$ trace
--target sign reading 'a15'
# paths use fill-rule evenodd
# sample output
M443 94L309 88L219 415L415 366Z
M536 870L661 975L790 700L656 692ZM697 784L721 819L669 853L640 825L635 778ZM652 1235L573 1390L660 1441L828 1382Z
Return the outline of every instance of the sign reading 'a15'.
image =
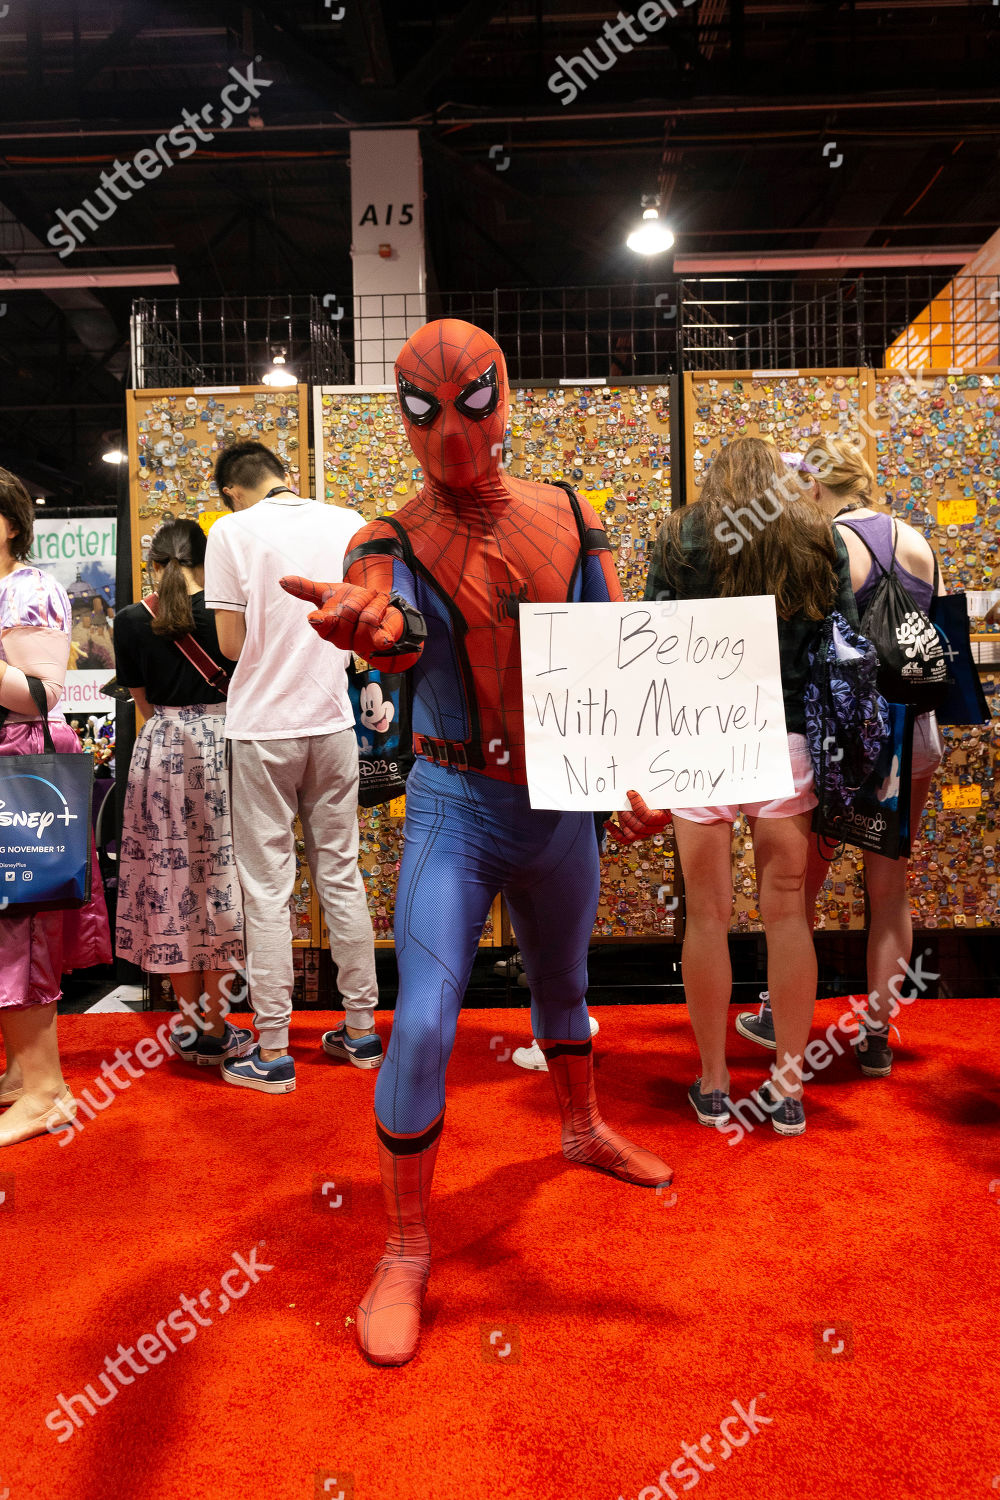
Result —
M367 204L358 222L359 227L368 224L378 227L388 227L394 224L399 228L414 223L414 203L404 203L399 207L399 211L394 218L394 205L390 203L386 205L380 220L378 206L374 203Z

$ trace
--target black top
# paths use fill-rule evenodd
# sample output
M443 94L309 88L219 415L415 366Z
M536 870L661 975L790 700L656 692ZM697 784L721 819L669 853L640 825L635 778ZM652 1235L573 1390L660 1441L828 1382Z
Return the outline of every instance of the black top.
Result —
M143 604L137 603L123 608L114 617L113 626L117 679L128 688L144 688L150 704L177 707L225 702L224 697L203 678L182 654L174 640L153 633L151 617ZM205 608L204 591L189 596L195 623L194 637L220 667L230 673L233 666L222 654L219 647L213 613Z

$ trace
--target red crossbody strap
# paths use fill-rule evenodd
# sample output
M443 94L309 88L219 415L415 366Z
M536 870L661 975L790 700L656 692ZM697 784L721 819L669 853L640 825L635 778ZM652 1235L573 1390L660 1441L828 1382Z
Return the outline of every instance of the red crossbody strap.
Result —
M230 677L204 649L191 633L187 633L172 642L198 673L206 682L225 697L227 693ZM158 607L158 595L154 593L142 598L142 603L152 617L156 618Z

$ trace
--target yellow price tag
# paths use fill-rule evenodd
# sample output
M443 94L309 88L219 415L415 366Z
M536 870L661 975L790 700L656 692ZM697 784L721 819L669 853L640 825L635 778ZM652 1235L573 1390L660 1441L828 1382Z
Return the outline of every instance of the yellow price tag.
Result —
M387 806L387 812L389 817L402 819L405 815L405 795L390 800Z
M200 512L197 518L203 532L207 535L214 523L231 512L227 510L220 511L204 511Z
M942 786L942 807L948 809L967 809L980 808L982 804L982 788L977 785L950 784Z
M972 523L977 517L977 503L975 499L959 499L957 500L942 500L938 502L937 519L939 525L963 525Z
M613 492L609 487L604 489L582 490L580 492L589 503L595 511L599 512L603 510L608 499L612 496Z

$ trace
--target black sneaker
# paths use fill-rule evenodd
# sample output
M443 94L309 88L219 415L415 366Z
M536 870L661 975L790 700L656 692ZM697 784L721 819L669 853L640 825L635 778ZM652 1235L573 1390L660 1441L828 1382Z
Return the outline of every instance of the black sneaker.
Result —
M761 1003L757 1012L741 1012L736 1017L736 1028L739 1033L765 1047L776 1050L776 1043L773 1020L768 991L763 991L760 997Z
M892 1068L893 1054L889 1044L889 1027L876 1028L862 1020L859 1023L859 1039L855 1050L860 1069L863 1075L871 1077L882 1077L889 1076Z
M700 1123L707 1126L721 1127L729 1123L730 1116L730 1100L722 1090L715 1090L708 1093L701 1093L699 1077L690 1087L687 1096L693 1107Z
M780 1096L768 1079L754 1092L753 1096L770 1116L774 1130L784 1136L794 1136L805 1132L806 1124L802 1100Z

